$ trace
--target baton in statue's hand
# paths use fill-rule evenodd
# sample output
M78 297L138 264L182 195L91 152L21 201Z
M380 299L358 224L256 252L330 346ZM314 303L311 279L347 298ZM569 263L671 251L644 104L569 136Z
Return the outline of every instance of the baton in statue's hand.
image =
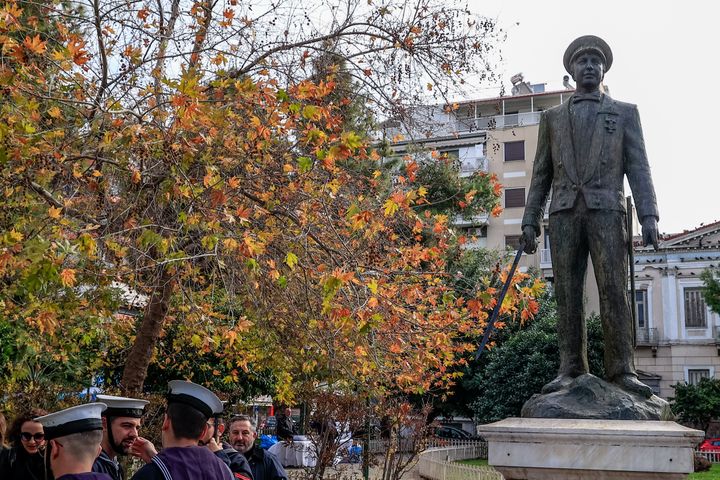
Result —
M479 347L475 355L475 360L479 359L488 341L490 335L494 329L494 325L499 313L503 301L513 278L525 246L521 239L520 247L516 254L512 265L509 271L505 282L503 286L496 304L493 310L488 323Z

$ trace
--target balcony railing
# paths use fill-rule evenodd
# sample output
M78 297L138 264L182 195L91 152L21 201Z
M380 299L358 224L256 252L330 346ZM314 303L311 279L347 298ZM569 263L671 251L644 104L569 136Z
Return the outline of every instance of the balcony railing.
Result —
M636 344L639 346L657 346L659 342L658 332L656 328L638 328L636 331Z
M464 177L469 176L476 172L488 172L488 159L485 157L476 157L474 158L464 159L461 161L460 172L460 176Z
M551 251L550 249L540 249L540 268L552 268L552 264Z
M497 129L538 124L540 120L541 112L523 112L525 113L520 113L504 115L498 115L490 117L482 117L474 119L474 128L480 130Z

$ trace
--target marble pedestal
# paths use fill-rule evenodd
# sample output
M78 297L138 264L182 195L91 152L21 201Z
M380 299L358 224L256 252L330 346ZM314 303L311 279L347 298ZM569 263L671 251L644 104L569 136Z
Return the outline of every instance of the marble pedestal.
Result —
M504 475L506 480L584 480L667 479L678 480L687 478L687 474L693 471L693 449L704 437L703 432L681 426L674 422L650 421L526 418L509 418L498 422L481 426L477 432L488 440L489 463Z

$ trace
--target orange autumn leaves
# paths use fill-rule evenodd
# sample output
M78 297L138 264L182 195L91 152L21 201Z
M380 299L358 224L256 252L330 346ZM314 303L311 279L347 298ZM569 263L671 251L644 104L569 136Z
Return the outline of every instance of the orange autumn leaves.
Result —
M367 137L345 125L335 77L281 85L266 71L256 76L209 75L204 69L180 68L159 78L127 75L119 73L108 90L101 90L95 76L83 74L102 60L92 41L62 23L54 25L53 37L38 34L16 4L5 4L0 14L4 20L3 47L17 64L3 67L0 79L3 94L12 99L1 106L2 136L0 172L7 208L0 216L5 233L0 236L3 314L39 338L56 358L72 358L80 345L102 362L122 364L150 300L169 292L163 328L155 339L152 363L189 377L207 370L230 386L259 371L273 371L281 394L287 395L302 382L344 382L380 393L399 390L420 393L452 384L459 374L453 369L473 347L472 340L481 334L496 291L489 287L466 299L452 289L446 269L448 253L454 243L451 215L426 209L429 185L418 185L419 164L406 158L403 172L381 172L382 158ZM503 304L503 313L526 319L538 309L531 297L540 288L516 286ZM130 70L139 62L142 42L123 44L124 38L104 26L102 37L114 45L115 61L125 55ZM486 178L486 191L473 188L455 200L461 208L501 192L496 178ZM210 51L196 53L206 66L215 57ZM153 13L142 9L133 14L145 23ZM389 190L381 181L389 174L397 180ZM128 309L138 317L117 314Z

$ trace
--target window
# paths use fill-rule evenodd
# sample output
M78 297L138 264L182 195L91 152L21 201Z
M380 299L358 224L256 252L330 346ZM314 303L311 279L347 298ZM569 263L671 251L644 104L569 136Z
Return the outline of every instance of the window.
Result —
M692 369L687 369L687 383L691 385L695 385L699 383L702 378L710 378L710 373L711 375L710 369L704 368L696 368Z
M505 208L521 207L525 207L525 188L516 188L512 189L505 189Z
M707 326L706 311L706 307L701 287L697 287L693 288L684 288L685 324L686 328L704 328Z
M525 159L525 154L524 141L514 141L512 142L504 142L504 159L507 163L507 161L520 161Z
M640 329L644 329L648 327L648 301L647 290L643 289L638 289L635 293L635 305L637 317L637 327Z
M440 152L442 158L447 158L448 160L455 161L459 159L459 149L454 149L452 150L445 150Z
M468 237L487 238L487 225L482 226L477 226L467 227L462 229L462 233Z
M505 246L511 248L516 251L519 247L519 243L521 235L506 235L505 238Z

